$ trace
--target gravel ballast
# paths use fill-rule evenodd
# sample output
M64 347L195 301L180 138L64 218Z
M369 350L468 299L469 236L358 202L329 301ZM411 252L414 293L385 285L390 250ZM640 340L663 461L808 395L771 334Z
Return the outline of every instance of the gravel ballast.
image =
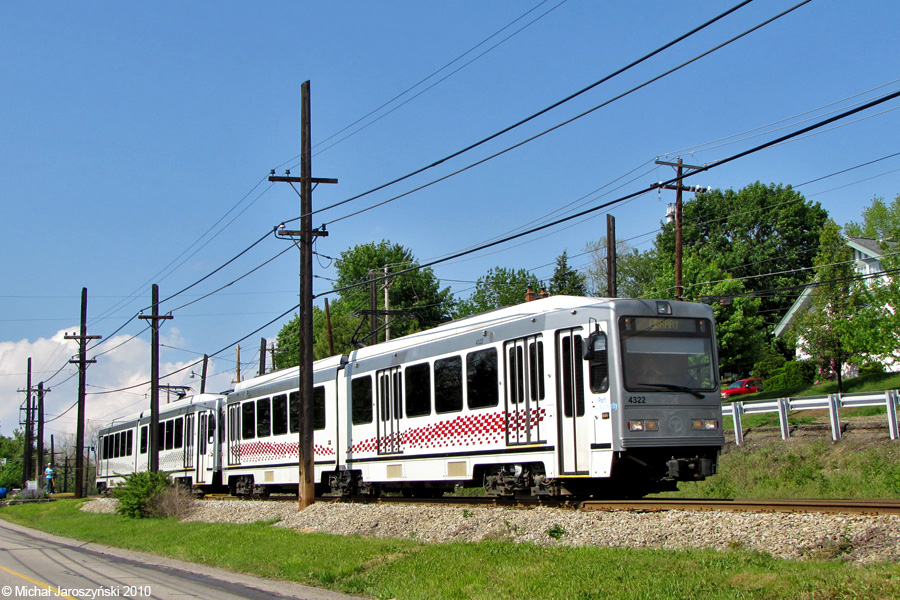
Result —
M581 511L542 507L534 509L478 508L382 504L355 504L319 502L299 512L295 502L262 501L196 500L185 521L240 523L276 521L274 525L309 532L389 538L410 538L429 543L451 542L476 542L488 539L498 539L551 546L590 546L669 549L710 548L718 550L740 549L764 552L783 559L837 559L859 564L885 561L900 562L900 516L839 515L812 513L762 513L678 510L653 512L611 511ZM84 509L93 512L114 512L117 501L110 499L95 499L85 504Z

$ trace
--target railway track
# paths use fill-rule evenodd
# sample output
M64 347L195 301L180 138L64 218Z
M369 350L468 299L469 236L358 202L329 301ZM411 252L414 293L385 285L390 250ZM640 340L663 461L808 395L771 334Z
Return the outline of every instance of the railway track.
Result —
M652 512L676 510L689 511L721 511L771 513L775 512L796 513L816 513L882 515L900 515L900 500L796 499L697 499L663 498L632 500L586 500L582 501L524 498L469 497L412 498L387 496L376 498L358 497L346 498L325 496L316 498L317 502L342 502L479 507L533 508L539 506L574 509L586 511L633 511ZM272 496L261 500L296 502L298 497L286 494ZM204 498L210 500L243 500L232 496L211 494Z

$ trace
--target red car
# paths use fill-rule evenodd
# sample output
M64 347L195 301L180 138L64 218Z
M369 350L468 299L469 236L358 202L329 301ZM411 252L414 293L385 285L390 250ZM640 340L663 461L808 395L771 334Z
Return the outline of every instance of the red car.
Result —
M748 378L735 381L721 392L721 398L727 398L736 395L755 393L762 390L762 381L756 378Z

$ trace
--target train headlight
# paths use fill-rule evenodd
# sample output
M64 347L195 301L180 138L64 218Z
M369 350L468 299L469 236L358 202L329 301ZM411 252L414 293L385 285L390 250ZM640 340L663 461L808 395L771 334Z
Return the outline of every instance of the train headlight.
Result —
M697 431L708 430L714 430L718 429L719 425L718 421L714 419L693 419L692 422L692 429Z
M658 420L632 420L627 423L630 431L659 431L659 424Z

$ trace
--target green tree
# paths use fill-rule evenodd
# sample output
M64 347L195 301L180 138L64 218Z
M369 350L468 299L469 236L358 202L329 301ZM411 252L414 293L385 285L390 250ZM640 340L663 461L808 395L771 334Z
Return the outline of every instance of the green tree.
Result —
M829 215L820 205L806 200L789 186L756 183L739 190L714 190L699 193L683 205L683 250L685 255L694 254L702 261L715 262L734 279L743 279L746 292L757 293L805 284L819 244L819 233ZM666 224L656 241L657 272L674 270L675 240L675 224ZM790 307L793 301L787 294L762 294L761 310L770 316L770 323L776 324ZM690 286L695 282L685 279L686 296L697 295Z
M476 289L468 299L459 302L454 317L460 318L503 307L518 304L525 301L528 286L536 292L543 287L543 283L538 280L533 274L524 269L515 270L502 267L492 268L476 282Z
M556 266L549 285L549 293L552 295L560 295L583 296L587 295L587 280L586 275L569 266L568 261L567 251L564 251L556 260Z
M859 326L855 319L859 312L859 307L866 303L866 289L855 280L852 251L841 235L839 226L830 219L821 230L819 250L815 257L816 281L808 293L808 300L803 311L799 313L792 327L799 348L814 359L822 375L837 378L839 394L843 392L843 366L857 354L859 339L856 330Z
M896 241L900 240L900 194L889 205L880 197L874 197L871 205L862 211L863 223L851 222L845 225L844 231L847 236L867 238L877 240L889 240Z
M621 298L636 298L645 297L648 291L654 289L653 284L656 274L656 253L654 248L642 253L630 246L625 241L617 240L616 245L616 272L617 296ZM607 280L607 239L605 235L595 242L589 242L584 249L591 254L592 263L587 269L587 276L589 284L589 293L596 296L605 297L608 291Z
M357 333L357 341L365 340L370 333L369 317L356 315L356 311L367 310L370 306L370 278L381 279L376 282L376 309L384 310L384 285L388 288L389 310L405 313L390 316L390 334L395 338L435 326L450 319L455 302L449 287L442 287L431 269L417 269L418 263L412 252L401 245L383 240L379 243L361 244L342 252L336 263L337 275L335 287L340 290L338 299L329 304L335 354L347 353L355 348L353 334ZM297 345L299 320L297 314L282 328L277 337L280 351L276 356L275 364L278 369L297 365L299 360ZM324 308L316 306L313 313L314 359L321 359L330 355Z

